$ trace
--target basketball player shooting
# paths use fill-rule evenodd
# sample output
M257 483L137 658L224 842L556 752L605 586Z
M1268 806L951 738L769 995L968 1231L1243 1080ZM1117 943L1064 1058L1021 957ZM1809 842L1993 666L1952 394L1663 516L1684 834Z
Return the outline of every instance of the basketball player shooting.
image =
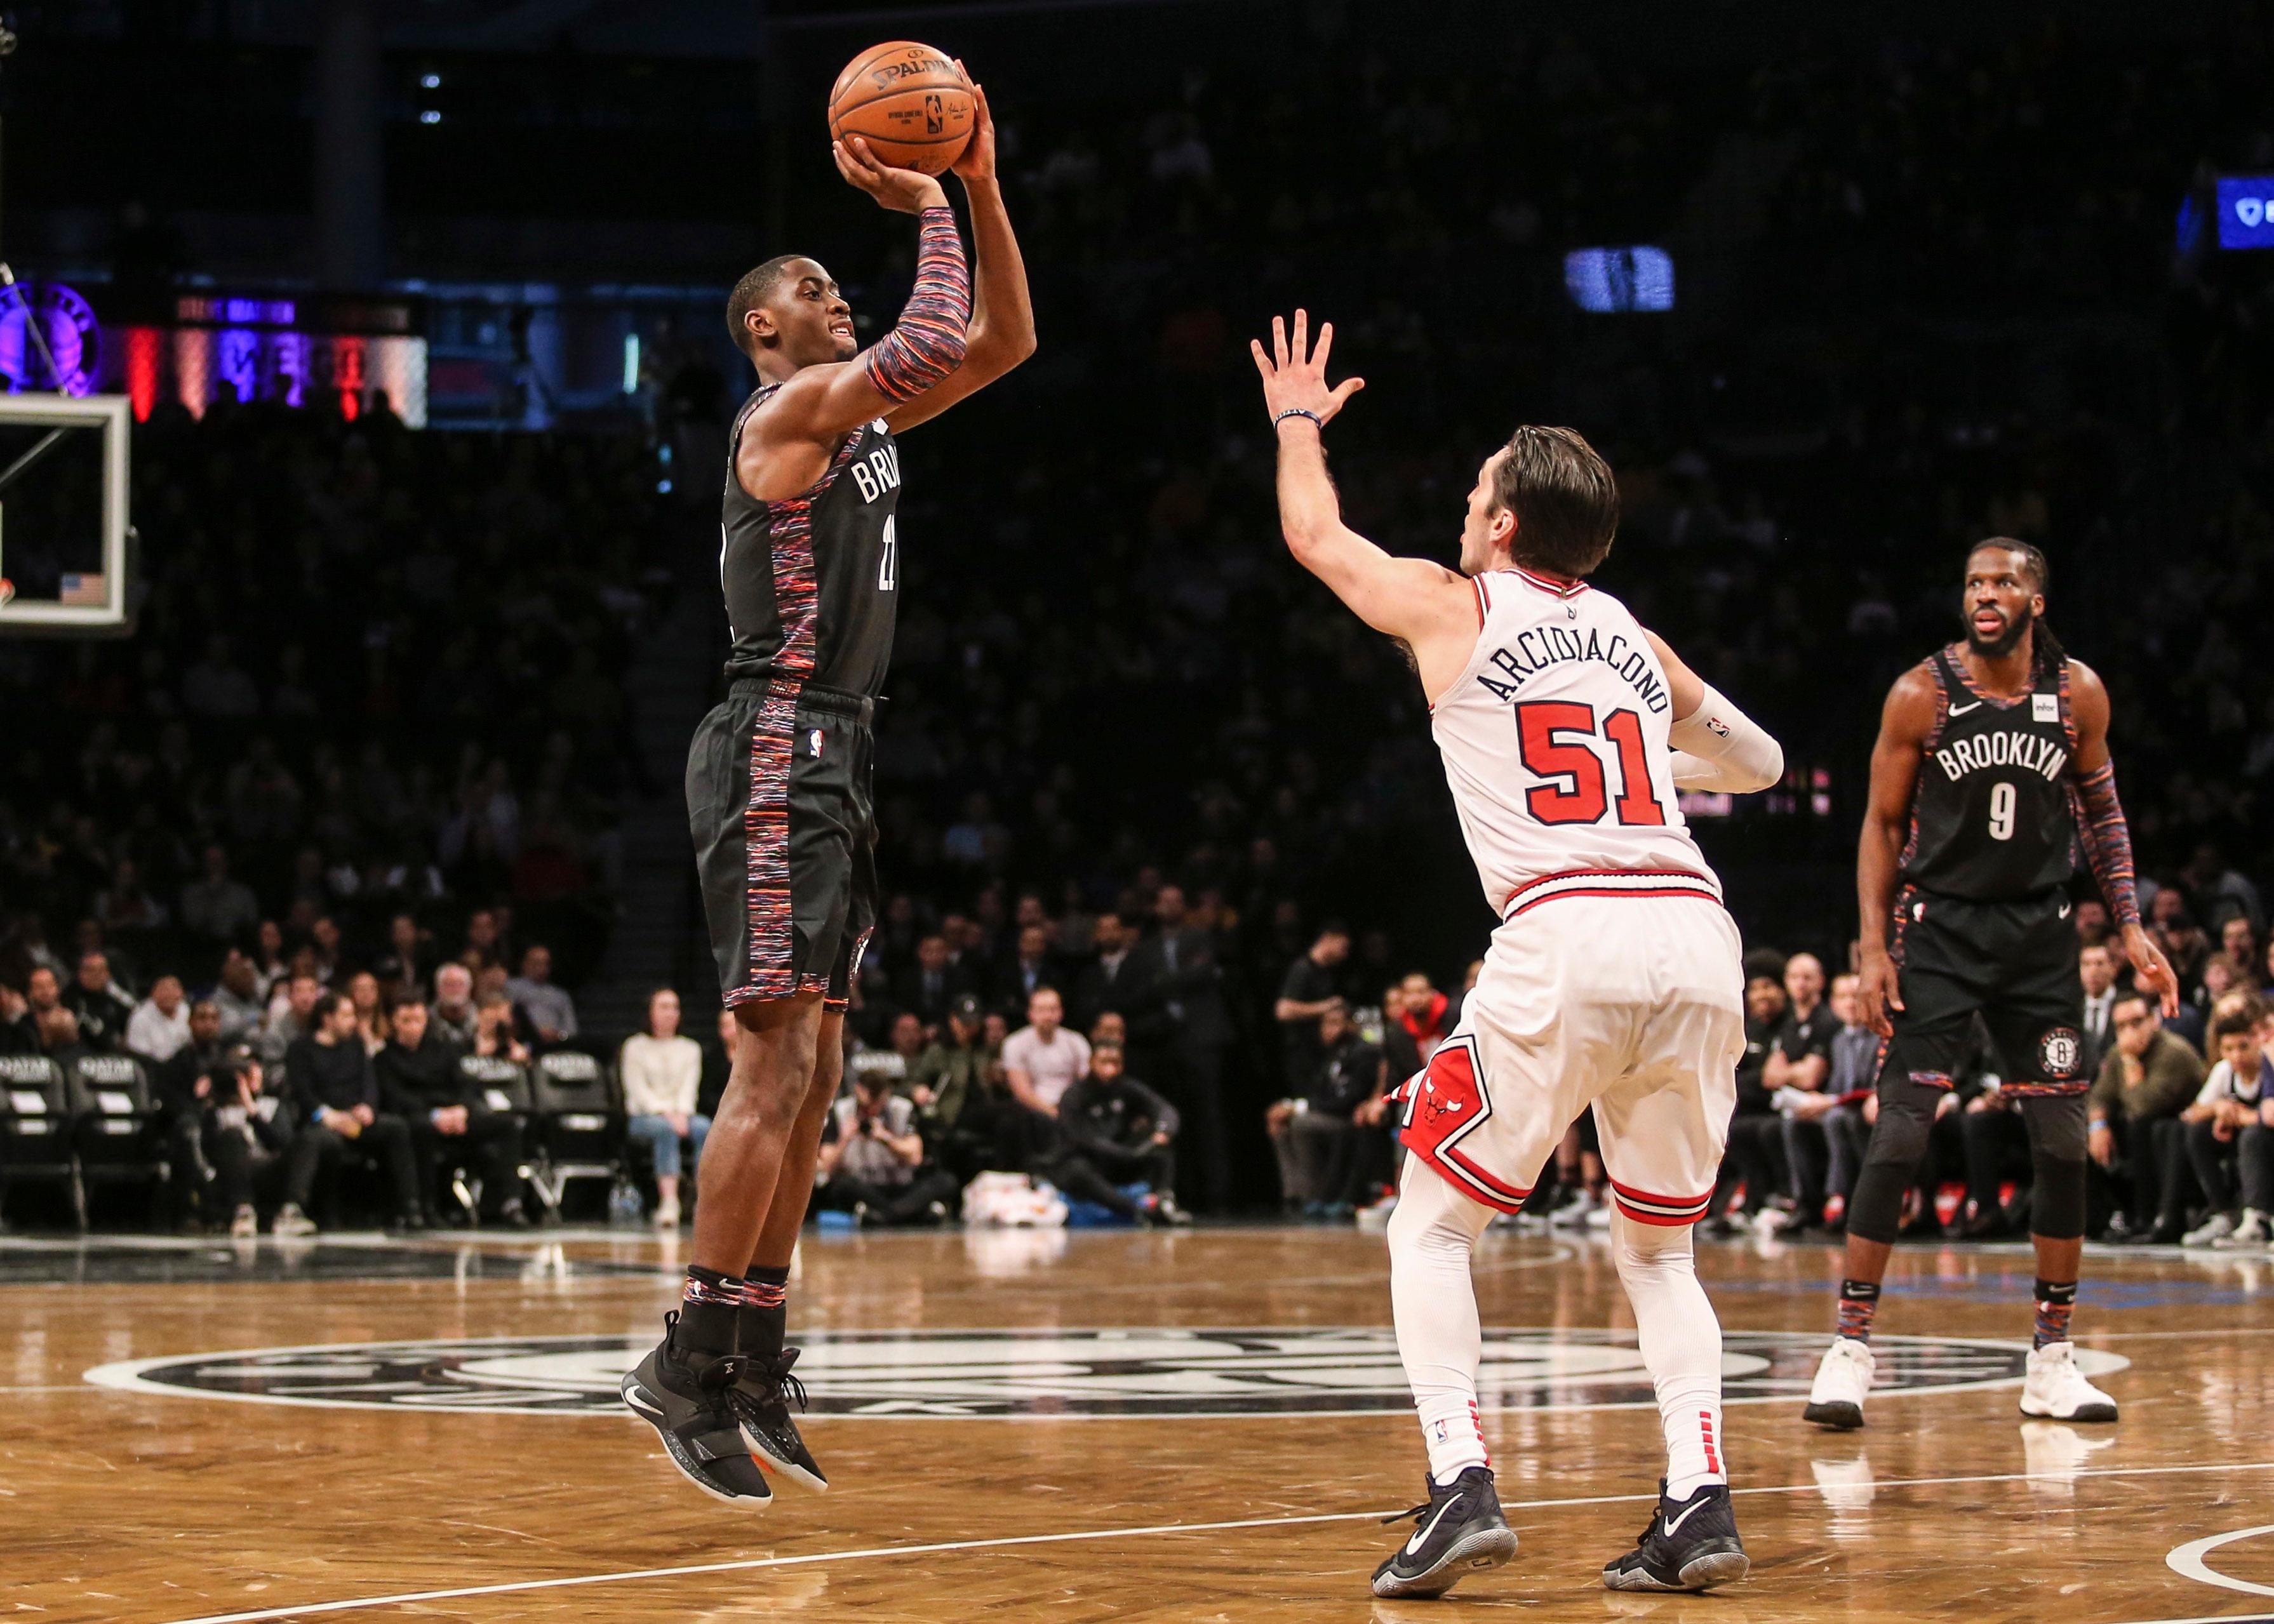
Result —
M2077 1369L2070 1333L2085 1225L2089 1078L2082 1074L2083 997L2069 891L2080 845L2121 934L2137 986L2177 1011L2177 979L2140 920L2130 846L2108 747L2109 695L2097 674L2066 654L2043 620L2049 568L2038 548L2002 538L1982 542L1968 557L1962 595L1965 635L1902 674L1889 692L1871 760L1869 804L1859 847L1860 990L1864 1020L1883 1037L1876 1121L1848 1213L1847 1255L1834 1336L1815 1378L1803 1418L1832 1429L1860 1428L1875 1364L1869 1342L1900 1214L1939 1114L1954 1107L1953 1079L1979 1013L1986 1021L2007 1071L2001 1089L2022 1112L2034 1169L2029 1214L2037 1264L2035 1332L2019 1405L2025 1417L2082 1422L2117 1420L2117 1404Z
M1476 1405L1482 1332L1469 1268L1474 1246L1495 1212L1517 1212L1572 1119L1593 1106L1615 1197L1614 1252L1658 1398L1669 1458L1654 1515L1637 1545L1604 1567L1612 1590L1694 1590L1743 1578L1750 1568L1733 1519L1722 1441L1721 1330L1695 1272L1690 1228L1707 1210L1735 1100L1734 1067L1743 1048L1740 936L1676 804L1677 786L1745 793L1782 778L1780 747L1586 578L1608 556L1617 524L1613 473L1576 432L1524 425L1483 463L1467 501L1457 573L1421 559L1393 557L1343 524L1321 433L1362 382L1325 383L1331 325L1311 348L1302 311L1253 348L1278 444L1277 493L1289 549L1368 625L1402 642L1419 675L1465 839L1500 924L1456 1028L1404 1092L1400 1199L1389 1227L1394 1322L1428 1453L1427 1502L1414 1508L1415 1531L1374 1574L1377 1597L1436 1597L1469 1570L1506 1563L1517 1544L1501 1511Z
M885 208L917 216L921 237L915 286L895 328L868 351L858 350L849 307L825 267L794 253L767 260L741 279L727 302L728 327L760 378L732 427L720 570L732 634L728 696L700 726L690 749L686 790L704 903L724 996L740 1026L729 1080L707 1143L683 1300L660 1343L621 1386L626 1404L654 1426L676 1468L708 1493L750 1509L769 1503L768 1473L814 1492L827 1486L789 1411L802 1397L786 1338L787 1270L809 1196L824 1123L841 1076L843 1011L876 913L871 720L892 651L900 562L895 513L902 477L894 439L1003 375L1033 352L1035 339L1027 280L995 175L994 127L977 87L971 141L953 166L968 199L976 263L975 299L954 216L937 178L879 163L860 137L832 147L840 173Z

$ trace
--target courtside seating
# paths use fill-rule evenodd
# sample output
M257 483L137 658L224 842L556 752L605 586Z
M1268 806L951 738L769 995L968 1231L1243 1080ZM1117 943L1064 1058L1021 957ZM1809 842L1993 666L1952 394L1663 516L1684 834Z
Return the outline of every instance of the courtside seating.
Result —
M84 1185L73 1142L73 1109L64 1072L44 1056L0 1056L0 1201L9 1180L25 1177L51 1178L65 1184L79 1227L84 1230L87 1217Z
M489 1111L515 1116L525 1131L535 1111L532 1086L528 1070L506 1056L467 1054L460 1057L459 1069L471 1091ZM470 1216L479 1212L485 1187L478 1175L468 1171L452 1180L451 1193ZM534 1182L534 1168L526 1162L519 1169L522 1177Z
M593 1056L564 1049L540 1056L531 1068L532 1116L530 1140L538 1164L530 1179L548 1214L557 1213L568 1184L579 1178L616 1179L623 1166L623 1111L612 1069Z
M158 1109L147 1073L140 1061L126 1055L87 1055L72 1061L65 1069L68 1097L74 1109L73 1141L83 1181L143 1184L150 1185L154 1200L171 1169L159 1151L154 1129Z

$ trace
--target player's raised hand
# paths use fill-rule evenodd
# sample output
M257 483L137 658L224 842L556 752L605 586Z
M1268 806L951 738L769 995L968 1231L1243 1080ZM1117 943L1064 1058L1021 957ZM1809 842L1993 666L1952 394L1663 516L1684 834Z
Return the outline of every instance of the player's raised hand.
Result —
M996 133L983 86L973 82L960 57L955 64L970 86L974 102L973 128L962 153L951 166L951 170L968 184L975 181L992 181L996 176Z
M1321 323L1315 347L1309 342L1307 312L1300 309L1294 313L1291 337L1284 318L1272 319L1272 347L1268 355L1261 341L1251 341L1251 350L1262 380L1268 411L1275 420L1286 412L1310 413L1321 426L1337 414L1346 401L1365 386L1363 379L1352 376L1331 389L1325 381L1325 369L1333 338L1332 323Z
M2123 930L2124 951L2133 967L2135 986L2141 990L2157 995L2162 1013L2167 1019L2177 1014L2180 1000L2179 987L2173 969L2159 946L2138 922L2127 924Z
M873 197L883 208L915 214L927 207L945 207L947 199L938 179L915 170L890 167L876 158L864 138L856 134L844 140L832 141L832 159L848 184Z

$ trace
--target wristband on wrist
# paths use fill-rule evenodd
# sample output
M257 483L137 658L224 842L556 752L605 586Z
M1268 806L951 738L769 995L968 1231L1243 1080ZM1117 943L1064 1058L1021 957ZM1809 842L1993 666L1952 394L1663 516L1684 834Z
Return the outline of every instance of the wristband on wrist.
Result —
M1319 427L1323 428L1323 418L1319 413L1299 407L1291 407L1276 413L1272 419L1272 426L1276 427L1283 421L1291 417L1299 417L1307 418Z

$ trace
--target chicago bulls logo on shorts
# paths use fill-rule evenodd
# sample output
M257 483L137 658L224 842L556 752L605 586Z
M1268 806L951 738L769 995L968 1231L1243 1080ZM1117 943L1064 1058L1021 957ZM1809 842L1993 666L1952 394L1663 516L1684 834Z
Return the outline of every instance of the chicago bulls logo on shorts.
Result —
M1492 1116L1492 1106L1485 1087L1474 1035L1457 1032L1436 1050L1425 1069L1407 1084L1407 1111L1399 1136L1404 1146L1468 1196L1498 1210L1514 1213L1531 1192L1507 1183L1462 1153L1458 1145Z

